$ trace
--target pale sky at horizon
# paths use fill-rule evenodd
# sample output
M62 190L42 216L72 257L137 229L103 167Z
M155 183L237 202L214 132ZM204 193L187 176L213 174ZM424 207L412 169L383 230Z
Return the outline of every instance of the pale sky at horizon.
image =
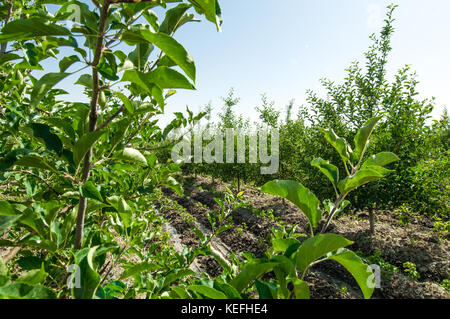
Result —
M307 89L322 93L319 78L328 78L339 83L345 78L345 69L355 60L364 61L363 54L370 44L369 35L380 31L388 3L400 4L394 14L396 31L392 40L392 50L387 68L390 78L400 68L408 63L416 71L419 85L420 98L436 97L434 117L439 117L445 105L450 106L450 20L448 16L450 9L450 0L430 0L425 2L417 0L320 0L314 1L292 0L281 0L279 6L268 0L221 0L223 18L222 33L217 33L213 24L205 22L189 24L183 27L175 37L193 55L197 69L196 91L179 90L177 94L169 99L162 123L166 123L172 118L171 113L185 110L187 104L193 111L211 101L218 112L222 105L220 97L226 95L230 87L234 87L236 93L241 99L236 111L253 120L258 119L254 107L260 104L260 97L264 92L283 113L290 99L295 99L297 107L304 103ZM70 85L71 80L67 83L62 83L58 86L70 92L69 100L81 100L82 87ZM51 66L44 63L47 72Z

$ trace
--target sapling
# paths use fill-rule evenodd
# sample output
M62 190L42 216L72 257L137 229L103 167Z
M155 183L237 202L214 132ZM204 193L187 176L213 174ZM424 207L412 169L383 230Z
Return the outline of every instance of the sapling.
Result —
M309 298L309 289L304 280L308 270L312 265L325 260L334 260L340 263L354 276L366 298L371 296L374 286L371 282L372 272L356 254L344 248L354 243L337 234L325 233L334 217L351 203L345 199L350 192L365 184L382 178L392 171L383 167L399 159L395 154L388 152L382 152L365 159L365 155L371 134L381 117L374 117L369 120L358 131L354 139L354 151L344 138L337 136L332 129L328 130L322 129L325 138L336 150L341 158L346 175L345 178L340 178L338 167L321 158L314 159L311 164L319 169L331 182L336 196L334 200L323 200L323 206L321 210L319 200L311 191L298 182L287 180L275 180L267 183L260 189L264 192L287 199L297 206L306 216L309 223L310 237L301 244L294 238L279 239L272 242L274 253L283 253L284 271L279 270L275 272L279 283L282 295L290 298L294 293L297 298ZM268 267L270 272L277 267L274 261L279 262L282 256L276 255L266 262L273 265ZM286 282L291 282L294 288L292 292L287 291ZM325 215L326 217L319 233L315 231Z

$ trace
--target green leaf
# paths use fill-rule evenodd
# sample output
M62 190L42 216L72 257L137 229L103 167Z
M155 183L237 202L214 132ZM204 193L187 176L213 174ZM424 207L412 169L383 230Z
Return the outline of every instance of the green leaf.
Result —
M34 137L43 139L46 146L48 150L56 152L59 156L61 156L63 151L63 146L62 142L59 137L55 134L51 132L51 129L49 125L38 123L32 123L28 125L31 129L32 129Z
M344 138L337 136L333 129L327 129L327 130L320 128L321 132L323 133L325 138L337 151L341 157L344 162L350 159L350 154L351 150L350 147Z
M159 32L164 33L169 35L177 29L180 25L180 23L181 19L187 10L192 7L192 6L186 3L180 3L175 7L166 11L165 18L161 24L159 28Z
M41 249L47 250L54 253L57 250L57 246L55 242L45 239L41 238L41 237L36 235L32 235L32 236L27 237L17 243L17 245L28 246L29 246ZM22 220L21 219L21 223L26 223L26 221Z
M84 74L79 77L79 79L73 84L77 84L85 86L87 88L92 90L93 86L93 82L92 75L88 74Z
M86 26L91 32L98 29L98 16L87 4L80 1L67 1L51 0L47 0L48 3L57 4L63 4L57 13L57 15L63 19L76 19L80 21L76 21Z
M146 78L145 73L134 70L126 70L123 75L121 81L128 81L137 85L144 89L147 93L151 93L153 85L147 81L147 76Z
M273 256L270 260L270 262L275 262L279 264L273 269L276 270L280 270L285 274L284 277L289 276L295 276L296 272L295 271L295 262L291 259L285 256L281 255L275 255L277 256Z
M126 269L121 275L120 280L126 279L127 278L131 276L134 276L143 272L146 272L160 269L161 267L153 263L147 262L143 262L141 263L136 264L129 266L128 265Z
M369 182L377 180L382 178L392 171L384 168L380 166L366 166L366 167L357 171L354 175L347 177L339 182L338 187L342 194L347 194L351 191Z
M179 298L184 299L190 299L192 298L190 294L188 294L185 288L185 287L176 286L172 286L171 288L173 292L175 292Z
M79 57L76 55L70 55L72 56L65 57L62 59L61 60L59 63L60 72L64 72L73 64L80 61Z
M167 67L171 67L176 66L176 63L172 60L166 55L164 56L163 56L158 64L158 67L166 66Z
M41 258L39 258L35 256L27 256L25 257L21 257L17 260L17 264L19 265L22 270L32 270L41 268L42 264L45 261Z
M86 213L87 214L91 213L92 212L101 210L103 208L111 206L97 200L92 199L87 202Z
M113 54L109 53L109 54L105 56L108 58L102 57L102 58L96 68L101 75L106 79L113 81L119 80L119 76L117 76L117 66L115 61L115 57Z
M71 140L75 140L76 136L76 134L74 128L72 127L73 121L72 119L68 118L50 117L45 118L46 122L59 129L67 135Z
M131 101L127 96L122 93L118 92L114 92L114 93L122 102L125 106L125 107L130 114L133 114L134 112L134 107Z
M17 215L14 208L9 202L4 200L0 200L0 215L7 216L15 216Z
M321 212L318 207L319 202L316 196L308 189L298 182L286 180L275 180L267 183L261 188L261 191L266 193L288 199L290 201L298 207L307 217L312 226L312 227L316 227L321 218Z
M323 205L328 213L331 214L332 211L335 207L335 202L328 199L327 199L323 201ZM337 214L344 210L350 203L350 201L346 200L342 200L339 205L339 206L335 211L334 213Z
M133 148L125 148L121 151L117 152L114 156L114 158L122 160L131 162L145 166L148 166L147 161L144 155L139 151Z
M304 272L310 265L313 262L329 253L352 244L353 242L347 239L340 235L336 234L328 233L323 234L319 234L304 241L297 251L296 262L297 268L300 272Z
M25 61L27 61L30 65L34 66L38 65L39 60L38 57L38 51L34 45L35 44L30 43L26 43L23 45L22 52L23 52Z
M9 284L10 278L8 276L4 275L1 275L0 273L0 287L5 286L8 282ZM2 261L0 261L0 269L2 266ZM0 296L0 300L2 298L1 294Z
M196 275L197 274L193 271L189 269L174 269L166 275L161 286L161 290L167 287L173 282L185 277L190 276Z
M330 254L327 258L339 262L343 266L350 272L357 282L363 293L364 298L368 299L372 296L374 289L375 285L374 280L374 276L371 267L367 265L362 261L360 257L353 252L347 249L342 249L334 254Z
M131 70L135 68L134 64L130 60L126 59L123 63L118 66L117 72L120 73L127 70Z
M393 153L389 152L381 152L368 158L362 165L361 168L365 168L371 166L384 166L399 160L399 157Z
M24 60L24 61L18 63L14 65L14 69L17 70L38 70L42 71L44 70L42 66L39 64L34 66L29 64L28 62Z
M274 253L285 253L285 252L290 246L295 244L299 244L299 242L297 239L293 238L285 238L287 239L281 238L276 238L272 239L272 247L274 251Z
M201 20L196 18L194 13L185 13L180 19L174 31L174 32L180 28L180 27L189 22L201 22Z
M37 37L44 36L64 36L71 35L71 32L67 29L45 18L31 18L29 19L17 19L10 22L2 28L0 36L0 43L11 41L20 41L28 39L33 39Z
M26 155L17 160L14 164L14 165L26 167L30 167L42 169L51 171L57 174L59 174L58 170L54 167L49 164L43 157L36 155L30 154L32 155Z
M296 299L310 299L310 292L308 284L302 280L301 280L297 278L294 281L293 279L294 292Z
M31 286L34 286L43 282L48 275L45 271L44 268L44 264L42 264L40 269L36 269L29 271L21 276L14 282L27 284Z
M242 299L242 298L235 288L229 284L225 283L220 283L216 281L214 284L214 287L219 290L225 293L226 296L230 299Z
M22 57L16 54L10 53L6 53L0 57L0 66L10 61L18 59L21 59Z
M95 294L97 288L100 283L100 276L95 269L93 262L93 258L96 250L99 247L95 247L82 249L75 254L75 259L76 263L79 267L80 273L80 287L74 287L72 291L73 295L76 299L92 299ZM76 272L74 275L77 276Z
M0 214L0 235L3 235L4 231L6 230L14 224L21 216L22 215L14 216L7 216Z
M127 42L128 39L136 40L136 37L147 41L157 46L179 66L186 74L190 78L195 82L195 77L196 71L194 62L192 56L188 54L188 53L181 44L176 41L175 39L168 35L163 33L154 33L149 30L144 29L137 32L125 32L123 35L123 39Z
M48 73L43 76L35 83L32 91L30 95L30 100L31 98L30 105L35 108L44 97L47 92L55 85L71 73Z
M240 293L257 279L264 274L273 270L277 263L263 263L259 264L247 264L236 277L232 280L231 285L236 288L236 290Z
M174 177L170 176L166 178L161 184L168 187L177 192L178 195L183 195L183 190L181 185Z
M218 31L221 31L221 25L222 21L221 14L221 9L218 1L216 0L189 0L194 6L194 7L198 13L203 14L206 16L207 20L211 21L212 22L216 25Z
M365 123L363 127L359 129L354 139L355 145L355 149L353 153L355 158L359 158L358 159L364 155L364 151L371 135L376 125L381 118L382 117L375 117L370 119Z
M222 292L210 287L203 285L191 285L187 287L187 289L203 295L210 299L227 299L227 296L223 293Z
M321 158L315 158L311 163L312 166L319 168L319 169L332 183L336 188L338 186L337 185L339 181L339 171L337 167L332 164L329 163L329 161L326 161Z
M83 135L75 144L73 150L73 155L75 166L79 167L78 166L80 162L84 157L88 151L93 145L106 131L104 130L99 130L97 131L89 132Z
M158 16L155 12L151 10L147 10L143 15L144 17L147 21L157 33L159 30Z
M159 67L153 71L146 74L147 81L151 83L155 83L156 85L162 89L185 89L194 90L195 88L187 79L186 77L177 71L168 67Z
M87 181L84 183L85 184L80 186L80 194L84 197L89 198L100 201L101 203L103 200L103 199L99 191L91 181Z
M277 292L275 288L276 288L269 284L269 283L258 280L255 281L255 286L258 292L258 295L259 299L277 299Z
M132 217L133 210L131 208L123 198L119 196L112 196L107 198L107 200L111 205L114 209L115 208L119 215L125 227L129 227L131 225Z
M128 60L132 62L136 70L140 71L144 70L148 58L154 49L154 46L150 43L137 43L136 46L135 50L132 51L128 56Z
M0 276L8 276L8 271L7 267L4 262L2 258L0 258Z
M21 283L11 283L11 284L0 287L0 299L55 299L56 295L54 291L48 288L41 285L31 286Z
M221 254L213 250L209 250L211 255L218 264L222 267L225 272L229 273L233 273L233 268L229 261ZM201 240L204 240L204 236L200 230L196 229L198 231L195 231L193 230Z
M8 169L13 166L16 160L18 155L27 154L31 153L33 152L27 149L17 149L12 151L11 151L4 156L5 157L0 158L0 171L3 171Z

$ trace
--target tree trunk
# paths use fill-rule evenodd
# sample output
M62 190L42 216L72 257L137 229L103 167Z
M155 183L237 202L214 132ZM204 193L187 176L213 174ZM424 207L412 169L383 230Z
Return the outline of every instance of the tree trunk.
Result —
M91 64L92 68L93 85L91 102L90 103L89 126L89 132L95 131L97 128L97 122L98 116L97 111L98 99L100 90L98 70L96 68L100 61L102 55L104 34L110 3L108 0L106 0L102 6L99 24L98 35L94 58ZM87 202L87 198L81 195L80 194L79 203L76 224L76 228L74 244L74 248L77 250L81 248L84 234L84 224ZM92 154L92 146L86 154L84 158L83 166L82 183L85 183L89 177L91 162L90 161Z

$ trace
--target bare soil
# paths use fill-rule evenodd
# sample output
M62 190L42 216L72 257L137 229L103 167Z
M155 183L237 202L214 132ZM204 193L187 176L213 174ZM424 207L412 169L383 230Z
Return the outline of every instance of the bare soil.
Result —
M376 288L372 298L443 298L448 299L450 295L438 283L450 278L449 241L438 237L433 231L431 221L425 219L418 223L413 223L407 228L400 226L394 214L388 211L378 211L376 215L375 236L370 236L368 214L364 212L351 216L340 217L331 224L328 231L342 235L355 242L349 248L370 257L379 249L383 259L391 265L398 267L401 271L381 277L381 288ZM290 225L296 225L298 230L306 234L310 232L306 217L291 203L270 195L262 193L255 187L244 186L246 200L254 209L240 207L232 213L233 222L240 227L228 230L219 236L221 241L235 253L250 252L257 256L263 256L267 248L266 238L270 235L271 229L276 223L271 219L258 216L252 211L256 210L273 211L273 215ZM363 298L358 285L349 273L339 263L328 261L314 266L306 277L310 286L312 298ZM197 178L187 177L184 183L184 195L180 196L167 189L163 191L205 227L209 227L206 212L220 208L214 200L228 185L221 182L212 183L209 177L198 176ZM195 247L199 243L197 236L189 230L192 226L177 210L162 210L162 212L179 234L183 245ZM219 275L222 268L211 258L202 257L198 260L202 268L213 277ZM402 271L404 262L414 262L420 275L420 279L411 279Z

